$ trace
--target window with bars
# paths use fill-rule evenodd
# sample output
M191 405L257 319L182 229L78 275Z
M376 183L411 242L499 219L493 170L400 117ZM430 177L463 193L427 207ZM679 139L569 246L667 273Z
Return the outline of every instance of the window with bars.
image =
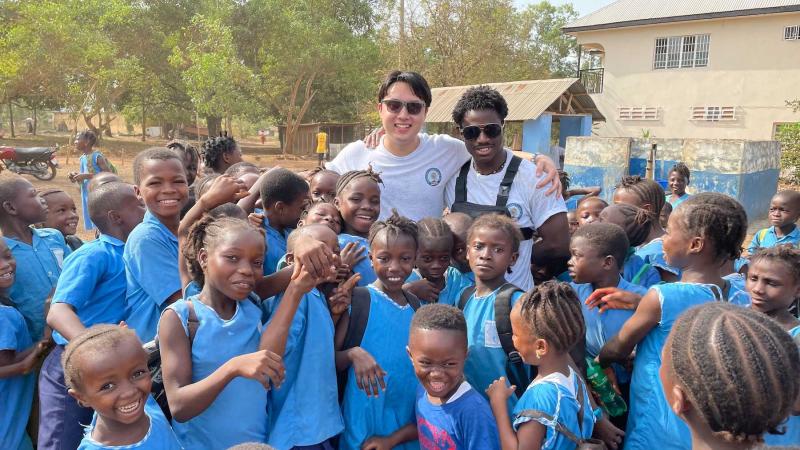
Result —
M784 40L800 40L800 25L796 25L794 26L789 26L785 27L784 32Z
M665 37L656 38L653 69L659 69L683 68L698 67L706 67L708 64L710 35L706 34L696 35Z
M618 120L631 120L654 121L659 119L659 107L639 106L632 106L628 107L618 107Z
M733 121L737 120L736 111L736 106L696 106L690 108L690 120L695 121L709 121L713 122L722 121Z

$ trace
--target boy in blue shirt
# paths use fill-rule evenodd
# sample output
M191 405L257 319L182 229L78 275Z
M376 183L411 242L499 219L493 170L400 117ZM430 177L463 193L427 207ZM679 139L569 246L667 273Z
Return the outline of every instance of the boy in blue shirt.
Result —
M8 246L17 262L16 280L9 292L9 296L18 310L24 317L33 341L38 341L44 336L47 299L51 295L60 275L64 258L71 253L62 234L53 228L34 229L30 226L46 221L47 211L44 203L34 186L24 178L17 176L9 176L0 180L0 228Z
M748 253L752 256L759 248L768 247L772 247L781 244L791 244L796 247L800 241L800 231L795 224L800 217L800 192L789 190L784 190L775 194L770 202L769 217L772 226L761 230L755 234L748 249Z
M137 194L143 201L147 209L142 222L134 228L127 240L123 255L125 265L127 285L126 301L130 310L126 322L145 343L155 338L160 313L169 305L181 297L181 286L178 264L178 231L181 211L188 198L188 186L182 159L177 153L165 148L154 147L139 153L133 163L134 180Z
M269 171L263 177L261 181L259 191L264 211L263 227L266 233L266 250L263 267L263 275L270 275L276 271L278 263L287 252L287 239L289 234L297 225L306 206L310 200L309 195L309 186L305 180L290 170L280 168Z
M89 193L88 201L89 215L100 233L99 238L84 245L65 259L63 273L58 282L47 318L47 324L53 328L53 337L56 347L45 360L39 380L40 415L38 441L38 448L77 448L83 436L83 426L91 421L93 409L79 406L75 399L68 395L61 363L61 356L67 343L94 324L116 324L127 318L128 310L125 298L126 288L126 277L123 255L124 246L129 234L141 221L144 214L144 205L137 196L132 185L120 182L113 182L102 185Z

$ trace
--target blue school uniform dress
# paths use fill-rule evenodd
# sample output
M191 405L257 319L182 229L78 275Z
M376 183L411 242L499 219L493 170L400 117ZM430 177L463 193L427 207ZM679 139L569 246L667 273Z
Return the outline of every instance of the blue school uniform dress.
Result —
M420 448L436 450L443 449L467 449L500 450L499 435L494 417L487 400L472 388L465 380L457 390L446 403L440 405L431 403L424 388L420 385L417 389L416 410L416 420L420 444Z
M32 229L32 246L10 237L5 237L6 242L16 261L16 268L15 281L8 294L16 307L25 319L27 327L34 342L42 338L45 325L44 309L46 300L56 286L64 260L71 252L59 230L45 228L41 229Z
M486 397L485 391L492 382L502 376L506 376L506 369L507 357L500 342L495 322L495 298L497 290L485 296L478 296L474 293L467 301L463 311L467 326L468 348L469 353L464 368L464 373L467 380L482 396ZM523 293L518 291L511 297L511 306L514 306ZM509 407L512 408L518 399L514 393L509 399Z
M101 154L97 150L88 155L84 154L80 156L79 161L80 164L79 173L83 174L90 173L96 174L102 171L98 163L98 158ZM84 230L94 230L95 227L89 214L88 201L88 185L91 180L85 180L80 183L80 188ZM89 170L90 163L93 170Z
M35 379L35 373L32 372L28 374L7 378L0 378L0 433L0 448L10 450L32 450L32 443L26 432L26 428L32 405ZM16 352L21 352L31 347L32 341L23 316L15 308L0 304L0 351L10 350Z
M159 406L151 396L148 397L144 407L144 413L150 418L150 425L148 431L143 439L136 443L123 446L107 446L99 443L92 439L92 432L97 420L96 413L93 419L91 425L87 427L85 435L78 448L78 450L164 450L183 450L177 439L169 422L165 417Z
M578 375L570 367L570 373L568 377L556 372L535 380L530 384L520 399L513 411L513 427L516 432L525 423L535 420L546 427L546 434L542 442L541 450L575 450L575 444L565 436L555 430L555 423L544 418L538 419L520 415L523 410L535 410L548 414L580 438L587 439L591 437L595 421L593 411L589 401L588 390ZM583 403L583 412L580 425L578 415L580 408L579 401ZM577 398L582 389L582 398Z
M265 231L265 236L266 250L264 258L263 271L263 275L267 276L276 272L277 265L287 252L287 238L293 229L286 229L281 232L269 225L269 221L265 214L262 226Z
M760 230L760 231L755 234L748 248L748 253L752 255L760 248L776 246L782 244L790 244L796 247L800 244L800 230L797 226L788 234L779 238L775 232L775 226Z
M167 299L177 291L181 291L181 285L178 266L178 238L149 211L144 214L143 222L136 226L129 236L124 249L123 258L125 264L127 288L126 300L130 310L126 322L130 328L134 329L142 342L152 341L155 337L159 318Z
M661 365L661 352L674 322L686 310L694 306L715 301L724 301L725 296L716 285L677 282L653 286L650 290L656 290L661 308L661 318L657 326L651 330L637 346L630 392L630 407L624 448L628 450L677 449L691 449L691 436L687 426L672 410L666 401L659 377L659 369ZM732 285L726 296L728 302L742 306L749 305L749 296Z
M784 435L770 434L768 433L764 435L764 443L768 446L795 446L800 445L800 415L790 415L786 421L782 425L785 429ZM788 331L789 333L800 346L800 325Z
M353 242L361 246L365 249L363 255L368 256L356 264L352 269L353 272L361 275L361 278L357 284L359 286L368 286L378 279L377 278L369 258L369 244L367 239L362 237L343 233L338 235L338 242L341 251L348 243Z
M656 268L649 264L640 256L635 253L635 249L631 247L623 265L622 278L633 284L648 288L661 282L661 278Z
M472 282L454 267L448 267L444 274L445 282L445 287L440 291L437 303L457 306L461 291L466 287L472 286L475 282ZM423 279L416 268L407 279L406 283L417 281Z
M336 378L334 339L334 327L325 297L317 289L313 289L302 298L289 330L283 361L286 371L284 382L279 388L273 388L269 394L271 428L269 436L269 444L279 449L289 449L295 446L309 446L319 444L341 433L344 427L338 401Z
M671 194L666 194L665 199L668 203L670 203L673 208L677 207L679 205L689 198L692 197L687 193L685 193L678 198L676 199L672 199L672 194L670 193Z
M642 258L645 262L658 269L660 269L673 274L680 278L681 274L681 270L680 269L670 265L665 260L663 248L663 242L661 238L657 238L637 248L635 254Z
M269 420L267 412L267 391L259 381L237 377L230 381L206 410L186 422L173 421L173 428L180 443L185 449L225 449L243 442L267 442ZM261 313L258 307L247 301L240 301L233 316L228 320L221 319L213 309L200 301L198 296L191 298L199 324L191 347L192 383L206 378L233 357L258 351L261 334ZM187 300L182 299L167 307L177 314L188 338L188 313Z
M339 449L360 449L365 440L373 436L387 436L405 426L415 422L415 401L418 382L406 350L408 341L410 324L414 311L411 305L399 306L385 294L374 286L370 284L370 309L367 323L360 347L370 354L387 374L384 379L387 388L376 398L368 398L363 390L358 389L353 367L349 367L342 405L345 429L340 438ZM411 450L419 448L418 441L413 441L394 448Z

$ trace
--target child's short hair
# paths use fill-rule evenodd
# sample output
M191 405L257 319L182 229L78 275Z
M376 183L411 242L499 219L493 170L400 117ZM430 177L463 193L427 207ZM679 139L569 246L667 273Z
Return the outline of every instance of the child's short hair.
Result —
M671 350L664 358L669 358L676 381L685 391L694 409L716 436L729 442L760 442L764 432L774 433L790 412L800 392L800 357L797 346L787 332L776 322L767 316L753 310L722 302L711 302L692 308L681 315L674 324L670 334Z
M297 228L292 231L287 238L287 254L292 253L295 245L297 244L297 241L303 238L310 239L311 237L308 231L315 229L315 227L322 227L321 230L326 230L326 232L330 232L336 234L327 225L319 224L310 224L302 227Z
M87 191L91 191L107 183L116 182L122 182L123 180L120 176L112 172L107 171L103 171L96 174L90 179L87 185Z
M717 259L725 261L738 258L741 254L741 247L746 235L748 223L746 213L741 204L731 197L719 193L705 192L694 195L680 204L673 214L678 214L685 229L691 234L703 237L711 242Z
M202 146L201 153L205 166L219 173L220 165L224 154L233 151L237 145L236 141L225 133L226 134L207 139Z
M207 214L212 217L216 219L224 217L232 218L236 219L247 220L247 215L246 211L234 203L229 202L218 206L210 210Z
M21 188L28 181L24 178L15 174L13 175L10 174L0 177L0 210L2 210L2 203L15 200Z
M83 139L87 140L90 144L90 145L94 146L96 144L97 140L97 136L93 131L89 130L85 130L83 131L78 133L76 137L77 140Z
M595 196L584 196L577 202L576 209L581 207L580 206L584 203L595 202L601 203L603 205L603 209L609 206L607 202L603 199L599 197Z
M426 107L430 107L432 99L431 89L423 76L416 72L395 70L389 73L382 82L378 94L378 101L381 102L386 96L390 88L394 83L401 82L408 84L414 94L425 103Z
M619 203L611 205L604 209L601 213L601 217L605 223L614 223L623 228L628 239L630 247L637 247L643 244L649 235L652 228L654 218L649 212L643 209L632 205Z
M181 168L183 171L183 162L177 153L174 151L165 147L152 147L138 153L133 162L133 173L135 185L139 186L143 177L142 171L145 162L151 160L156 160L165 161L174 159L180 162Z
M82 374L79 367L74 363L83 357L111 353L123 339L132 338L138 340L136 333L130 328L107 324L98 324L92 326L76 337L70 340L61 357L65 383L68 388L77 389L82 388Z
M783 198L786 202L790 204L795 208L800 208L800 192L793 190L781 190L775 194L772 198Z
M461 310L451 305L435 303L420 307L413 316L410 327L411 332L418 329L427 330L449 330L458 332L464 335L466 344L467 327L465 318Z
M378 184L382 184L382 180L379 173L373 171L371 165L365 170L359 170L349 171L340 176L336 184L335 191L335 195L338 197L347 187L351 183L360 178L368 178Z
M579 227L572 236L572 240L581 238L602 257L610 255L615 259L618 267L623 267L630 246L629 241L624 230L616 224L599 222L593 222Z
M387 234L387 239L395 240L402 235L407 235L413 239L415 247L418 247L418 228L416 223L410 219L399 215L398 211L393 209L390 217L383 221L377 221L371 225L368 237L368 241L371 246L376 237L382 233Z
M616 186L617 190L623 189L630 192L636 196L642 204L650 204L652 209L652 213L657 219L666 201L665 193L660 184L653 180L643 178L637 174L633 176L624 176Z
M518 252L523 237L518 225L514 220L504 215L498 214L484 214L474 220L468 231L467 240L471 240L476 230L481 229L495 229L500 230L506 234L512 242L512 252Z
M417 222L418 228L418 237L420 243L434 241L439 242L443 242L445 246L452 249L454 240L452 231L445 221L439 218L424 218Z
M564 353L568 352L583 339L585 332L585 325L581 305L575 292L568 283L550 280L538 285L523 295L519 300L521 316L535 337L543 339L558 352Z
M262 182L260 189L260 195L264 209L270 208L280 201L286 204L292 203L299 197L304 196L308 196L309 187L303 178L288 169L280 168L276 168L267 173Z
M212 185L214 180L222 175L215 173L211 173L200 178L194 183L195 198L199 200L208 190Z
M671 168L669 173L675 172L684 178L688 184L690 180L690 171L687 165L682 162L678 162Z
M187 238L183 245L182 250L185 262L194 281L203 286L205 281L203 271L199 261L199 255L202 248L208 251L214 246L213 242L225 233L232 230L241 230L254 231L263 234L263 230L254 227L245 220L229 217L214 217L210 215L206 215L193 225L190 230Z
M230 176L234 178L237 178L243 174L246 173L260 174L260 169L254 164L246 161L242 161L232 165L226 169L225 174Z
M496 90L486 85L482 85L470 88L463 94L456 104L452 112L452 116L453 120L457 126L461 127L463 122L464 117L468 111L491 110L495 111L500 118L502 125L508 113L508 106L506 101L502 95Z
M797 248L790 244L782 244L771 247L763 247L758 249L755 254L750 256L750 266L762 261L776 262L784 265L794 278L793 282L796 283L800 282L800 249Z
M63 190L58 188L50 188L42 191L40 191L39 195L41 198L46 200L46 197L53 194L60 193L67 193Z
M89 217L101 232L108 232L108 212L112 210L119 210L126 196L126 192L124 188L131 185L123 182L110 182L99 186L88 193L88 201L87 199Z
M466 239L470 228L473 222L472 217L467 214L459 212L450 212L443 217L442 219L450 228L453 234L463 235L463 238Z

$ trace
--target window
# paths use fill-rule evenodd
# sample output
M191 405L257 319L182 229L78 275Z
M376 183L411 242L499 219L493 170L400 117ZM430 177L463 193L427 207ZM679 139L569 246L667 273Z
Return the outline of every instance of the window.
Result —
M642 120L653 121L659 119L659 108L655 107L641 106L633 106L629 107L618 107L618 116L619 120Z
M800 40L800 24L795 26L789 26L785 27L784 34L784 40Z
M706 67L708 62L710 35L704 34L702 35L697 35L666 37L661 37L656 39L653 69L659 69L684 68L695 67Z
M710 121L714 122L719 121L736 121L736 106L697 106L690 108L690 120L695 121Z

